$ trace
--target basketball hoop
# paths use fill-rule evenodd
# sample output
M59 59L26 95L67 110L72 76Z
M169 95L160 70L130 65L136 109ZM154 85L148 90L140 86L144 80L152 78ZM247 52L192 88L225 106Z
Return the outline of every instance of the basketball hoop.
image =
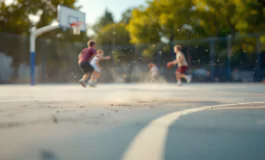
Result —
M81 32L81 28L83 24L83 22L74 22L70 24L73 29L73 34L76 35L80 35Z

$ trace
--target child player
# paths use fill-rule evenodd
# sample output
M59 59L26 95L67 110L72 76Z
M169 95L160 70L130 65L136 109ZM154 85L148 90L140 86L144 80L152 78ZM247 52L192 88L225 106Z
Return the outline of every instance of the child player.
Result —
M178 64L178 68L176 72L176 77L178 85L181 85L182 84L181 79L182 78L186 79L189 84L191 81L191 76L185 74L185 73L188 68L188 64L186 60L185 55L181 52L182 48L180 45L175 45L174 47L174 51L176 55L176 59L174 61L168 62L167 66L170 68L171 67L174 65Z
M90 83L96 84L97 81L101 74L101 72L100 68L101 68L99 64L99 63L101 59L98 57L103 57L104 55L104 51L100 49L98 50L97 51L96 57L95 55L90 62L91 66L94 68L94 72L93 75L90 80L91 81ZM106 60L108 60L107 58Z
M151 62L148 64L148 66L150 69L149 74L150 72L151 77L151 81L153 82L157 80L158 76L158 69L155 63Z
M87 46L88 44L88 47L82 50L78 57L78 64L80 68L84 71L84 73L83 77L79 80L80 84L84 87L86 87L86 82L91 74L92 77L94 69L90 64L91 59L97 54L96 48L95 50L96 45L95 41L88 41ZM101 59L110 59L110 57L98 57ZM91 86L95 85L93 83L89 83L90 87Z

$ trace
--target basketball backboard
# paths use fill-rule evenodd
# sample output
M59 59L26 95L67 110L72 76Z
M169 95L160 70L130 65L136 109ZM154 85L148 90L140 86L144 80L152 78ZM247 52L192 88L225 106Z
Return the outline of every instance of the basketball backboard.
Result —
M71 8L66 7L61 5L59 5L58 8L58 20L60 27L71 28L72 28L71 24L77 22L82 22L81 31L86 31L86 26L85 22L86 18L86 14L83 12L78 11Z

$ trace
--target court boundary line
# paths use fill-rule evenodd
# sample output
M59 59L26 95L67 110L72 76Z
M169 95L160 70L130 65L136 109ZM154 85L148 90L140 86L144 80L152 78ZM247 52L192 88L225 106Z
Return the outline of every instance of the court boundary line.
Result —
M124 160L148 159L155 160L163 160L164 156L165 146L169 128L173 123L181 117L190 114L206 110L209 110L214 109L220 107L224 107L222 108L229 107L239 105L261 104L265 103L265 101L261 102L252 102L238 103L226 104L207 106L200 107L187 109L166 114L159 117L153 120L146 125L134 138L130 143L124 153L121 159Z

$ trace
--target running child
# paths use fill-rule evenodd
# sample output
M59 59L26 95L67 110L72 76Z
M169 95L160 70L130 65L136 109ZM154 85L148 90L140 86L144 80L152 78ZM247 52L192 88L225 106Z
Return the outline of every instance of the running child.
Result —
M148 64L148 66L150 69L149 74L150 72L151 77L151 81L153 82L157 80L158 76L158 68L155 63L151 62Z
M173 67L171 66L178 64L178 68L176 72L176 77L178 85L181 85L182 84L181 79L182 78L186 79L189 84L191 81L191 76L185 74L188 68L188 64L186 60L185 56L182 51L181 53L182 47L179 45L175 45L174 47L174 51L176 55L176 59L174 61L168 62L167 66L169 67Z
M78 57L78 61L79 67L83 70L84 74L82 78L79 81L80 84L84 87L86 87L86 82L91 74L93 73L94 69L90 64L90 61L93 56L97 53L95 47L96 47L96 43L93 41L88 41L87 46L88 44L88 47L82 50Z
M82 50L78 57L78 64L81 69L82 69L84 73L83 77L79 80L79 83L84 87L86 87L86 82L91 74L91 76L92 78L94 69L90 64L91 59L97 54L96 48L96 44L95 41L88 41L87 46L88 44L88 47ZM101 59L110 59L110 57L98 57ZM95 85L93 83L89 83L90 87L91 86Z
M91 82L91 83L95 84L100 76L101 76L101 70L100 63L99 65L100 60L110 60L108 59L104 59L104 51L100 49L98 51L97 49L97 54L93 57L90 63L90 65L94 68L94 72L93 75L90 80ZM103 58L100 58L101 57Z

